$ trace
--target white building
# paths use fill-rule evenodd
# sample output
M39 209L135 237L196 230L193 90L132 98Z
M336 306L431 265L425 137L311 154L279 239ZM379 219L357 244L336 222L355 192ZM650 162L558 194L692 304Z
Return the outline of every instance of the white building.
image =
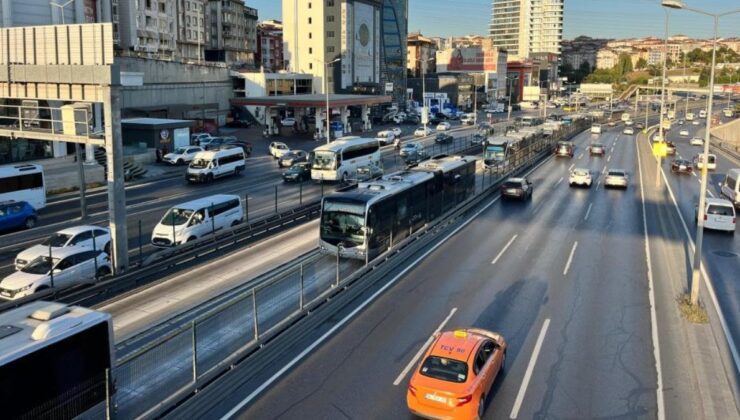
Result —
M560 54L561 48L564 0L493 0L491 23L489 27L489 33L496 47L506 49L512 59L526 58L535 53L549 53Z

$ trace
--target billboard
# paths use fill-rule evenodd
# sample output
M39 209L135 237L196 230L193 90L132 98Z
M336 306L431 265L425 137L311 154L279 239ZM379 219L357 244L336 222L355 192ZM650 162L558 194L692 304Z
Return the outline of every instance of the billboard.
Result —
M455 48L443 50L436 53L436 68L438 73L449 72L462 72L477 71L497 72L498 49L483 49L479 47L465 47L463 48Z
M540 97L541 93L540 87L534 86L524 86L523 91L523 101L532 102L536 102L542 98Z
M715 85L714 88L714 93L725 93L740 94L740 84L730 85L724 84L726 85Z
M355 3L354 6L353 44L354 56L354 82L375 82L374 72L375 43L375 7L362 3Z

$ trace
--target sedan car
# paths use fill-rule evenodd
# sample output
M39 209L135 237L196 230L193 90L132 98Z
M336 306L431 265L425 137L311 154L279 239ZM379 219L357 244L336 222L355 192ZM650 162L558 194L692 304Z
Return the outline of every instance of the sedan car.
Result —
M676 154L677 149L675 144L671 141L667 141L665 142L666 146L666 151L667 155L672 156Z
M400 149L399 154L401 157L405 157L415 153L417 154L424 153L424 148L421 144L413 142L408 143L404 143Z
M37 220L37 214L35 209L27 201L18 201L11 200L7 201L0 201L0 231L3 231L20 228L31 229L36 226Z
M417 137L424 137L430 135L434 132L434 129L433 129L429 127L418 127L414 132L414 136Z
M678 120L678 124L680 125L684 125L685 121L683 119L679 119L681 120Z
M603 156L605 153L605 149L603 145L599 143L593 143L589 148L589 154L592 156L596 155Z
M300 182L311 179L311 165L306 162L302 163L298 163L293 165L281 174L284 182Z
M634 135L635 131L633 127L625 127L623 131L623 134L628 135Z
M628 120L624 122L625 126L628 126L629 127L634 125L634 121L630 120Z
M704 142L704 139L700 137L696 136L690 140L690 145L695 146L703 146Z
M216 150L226 143L227 139L222 137L212 137L209 142L202 147L206 150Z
M384 172L382 168L376 164L372 162L358 167L356 171L356 178L358 182L371 180L376 179L382 176Z
M689 160L683 159L674 159L671 163L671 172L681 174L691 174L693 171L693 164Z
M613 169L608 171L605 178L604 183L605 188L628 188L628 176L625 170L617 169Z
M662 142L664 141L664 137L659 134L655 134L652 139L653 142L656 143Z
M451 124L449 122L443 121L438 124L436 128L437 131L446 131L450 129L451 128Z
M700 121L698 120L694 120L691 122L693 123L691 124L696 126L700 125Z
M396 139L400 138L402 135L402 130L397 127L381 131L376 135L376 139L383 145L387 145L392 143Z
M483 418L487 399L498 374L504 369L507 350L507 344L501 334L480 329L471 328L459 330L434 333L433 341L424 355L420 364L410 379L406 396L408 409L415 415L426 418L451 419L464 419Z
M195 154L203 151L203 148L196 146L189 146L187 147L181 147L177 148L174 152L166 154L161 158L165 162L174 165L183 165L190 162L194 158Z
M0 283L0 297L12 300L18 299L52 286L52 276L54 287L67 287L92 281L96 278L103 277L111 273L110 260L107 254L101 250L93 250L86 248L69 247L61 248L49 255L38 256L21 269L3 279Z
M487 138L485 135L478 133L474 134L471 139L471 144L477 145L481 145L485 142Z
M609 120L607 124L608 126L609 127L615 127L616 125L616 121L612 120L610 120L610 122Z
M241 147L245 153L247 157L251 156L252 151L253 147L252 143L244 141L236 140L227 140L222 146L221 148Z
M634 128L641 129L639 130L644 129L644 124L642 123L636 123Z
M284 127L292 127L294 126L296 122L295 118L291 117L287 117L281 120L281 125Z
M271 142L269 146L269 153L273 158L277 159L290 151L289 147L285 143L279 142Z
M533 191L532 183L524 177L518 178L509 178L500 186L501 195L502 199L516 198L523 201L532 197Z
M688 129L682 129L679 131L679 135L683 137L688 137L690 134Z
M562 141L557 144L555 151L555 157L565 157L572 158L574 155L574 150L573 145L569 142Z
M574 168L569 175L569 186L585 186L590 188L592 184L592 177L590 172L588 169L580 168Z
M21 252L16 256L15 263L16 270L20 270L31 261L40 256L48 256L51 250L52 253L58 250L68 248L83 248L103 250L108 253L110 244L110 232L108 228L92 225L85 225L67 228L57 232L48 237L38 245L35 245Z
M291 150L278 158L278 167L289 167L297 163L308 162L308 152L301 150Z
M443 133L439 133L435 138L435 143L440 144L447 144L451 143L455 140L454 139L451 135Z

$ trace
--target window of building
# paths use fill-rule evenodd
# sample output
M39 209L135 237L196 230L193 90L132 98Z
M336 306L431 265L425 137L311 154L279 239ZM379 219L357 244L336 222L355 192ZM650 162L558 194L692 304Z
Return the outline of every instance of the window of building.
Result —
M312 19L310 16L308 19L308 24L311 24L312 23Z
M335 50L336 49L332 46L328 46L327 49L327 53L333 53Z
M309 63L309 70L312 70L313 68L313 63Z
M334 22L334 16L332 15L328 15L327 18L327 22Z
M308 9L311 9L312 5L311 2L308 2Z
M327 38L333 38L334 36L334 31L327 31Z
M334 5L334 0L327 0L326 4L328 8L329 7L333 7Z
M310 31L308 34L308 38L311 39L312 39L312 34Z
M308 51L310 55L311 53L312 55L312 47L309 47Z

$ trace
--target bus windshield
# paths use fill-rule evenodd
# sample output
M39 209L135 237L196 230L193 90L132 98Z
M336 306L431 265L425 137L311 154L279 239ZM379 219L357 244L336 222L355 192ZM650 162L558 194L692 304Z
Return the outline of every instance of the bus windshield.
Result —
M334 244L341 242L347 243L349 245L354 244L361 245L364 241L364 235L363 231L365 206L361 204L344 202L339 202L326 200L322 211L321 232L322 239Z
M485 151L485 159L490 160L503 160L505 155L505 151L503 146L488 146Z
M315 151L314 153L312 169L321 170L331 170L336 169L336 153L332 151Z
M190 167L190 168L197 169L204 169L208 167L209 163L209 161L205 159L196 159L191 162Z
M165 226L180 225L184 224L188 222L193 213L193 210L181 209L174 208L169 210L167 214L163 217L160 223Z

